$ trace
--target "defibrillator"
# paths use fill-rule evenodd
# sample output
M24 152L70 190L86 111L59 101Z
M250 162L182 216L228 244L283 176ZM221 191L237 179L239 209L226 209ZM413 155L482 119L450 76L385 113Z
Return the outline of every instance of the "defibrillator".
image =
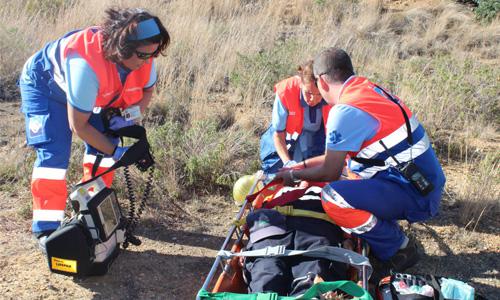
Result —
M120 246L126 248L130 244L139 245L141 241L132 235L151 189L151 183L154 161L150 152L144 128L137 125L121 128L117 133L120 137L130 137L138 139L112 167L105 172L87 181L78 184L73 188L69 198L72 210L72 217L64 220L59 228L46 239L46 250L49 268L52 272L70 276L81 277L106 274L114 260L120 252ZM114 189L107 187L101 176L120 167L125 167L125 176L129 197L128 213L124 215ZM138 204L132 189L132 185L128 168L132 163L142 172L149 170L149 178L146 183L143 195Z

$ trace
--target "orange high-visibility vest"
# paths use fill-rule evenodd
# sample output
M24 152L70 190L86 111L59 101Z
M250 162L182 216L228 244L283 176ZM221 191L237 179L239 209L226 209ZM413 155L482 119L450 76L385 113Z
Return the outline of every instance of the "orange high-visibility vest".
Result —
M371 139L364 142L358 152L352 152L348 153L351 157L355 157L361 151L368 146L386 137L405 124L405 121L401 109L393 102L381 94L377 93L375 84L363 77L354 77L348 81L341 92L338 104L346 104L357 108L369 114L379 122L379 127L376 133ZM393 97L397 99L407 114L410 119L412 114L406 105L399 99L394 96Z
M66 58L70 51L76 51L89 65L96 74L99 83L99 87L95 105L97 107L116 107L125 108L139 102L143 96L143 89L149 81L152 64L152 58L148 59L139 69L131 71L128 75L124 84L122 84L116 65L112 62L106 59L104 55L102 34L97 27L90 27L72 35L68 43L63 51L63 57Z
M281 81L275 85L274 90L277 94L282 104L288 111L288 115L286 125L286 131L291 137L296 132L299 136L302 132L303 128L303 118L304 110L300 103L300 96L301 90L300 88L301 80L299 76L294 76ZM331 105L323 105L322 110L323 122L326 130L326 124Z

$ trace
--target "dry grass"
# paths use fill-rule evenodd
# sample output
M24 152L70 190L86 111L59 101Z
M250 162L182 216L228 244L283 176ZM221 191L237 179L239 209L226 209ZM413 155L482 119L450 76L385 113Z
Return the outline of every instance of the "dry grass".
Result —
M403 10L389 1L298 0L294 1L277 0L273 1L230 0L192 1L180 0L158 1L120 1L120 5L145 7L163 20L172 37L172 44L166 57L158 60L159 80L148 122L158 157L157 192L161 195L181 197L187 186L202 194L216 186L227 184L236 176L256 167L258 135L269 123L273 83L293 73L296 65L309 58L325 47L338 46L350 51L357 72L376 80L394 91L409 103L435 139L442 160L462 162L478 167L452 189L474 209L464 206L464 210L476 212L467 217L477 221L480 214L491 211L484 201L498 206L498 156L490 156L498 146L500 82L500 23L497 19L487 26L476 22L470 8L448 1L406 1L411 5ZM1 0L0 17L0 86L4 92L13 89L13 84L25 60L45 43L73 29L100 23L104 9L116 2L97 0L81 1ZM493 148L477 147L477 140L493 141ZM489 179L491 189L481 188ZM13 176L8 172L2 172L2 178ZM463 155L480 151L477 155Z

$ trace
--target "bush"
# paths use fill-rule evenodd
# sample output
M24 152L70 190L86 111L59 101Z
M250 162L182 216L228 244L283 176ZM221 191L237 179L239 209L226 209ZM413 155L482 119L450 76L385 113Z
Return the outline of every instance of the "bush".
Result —
M491 22L497 16L500 11L500 0L476 0L477 6L474 10L477 19L481 20L487 23Z
M161 189L160 193L177 198L188 192L195 190L200 194L210 193L219 188L228 188L242 172L248 172L253 160L252 153L256 153L256 145L249 143L250 134L234 128L226 130L221 130L217 119L209 119L195 122L187 128L183 128L180 123L168 122L150 130L150 140L157 163L157 168L155 174L155 181Z

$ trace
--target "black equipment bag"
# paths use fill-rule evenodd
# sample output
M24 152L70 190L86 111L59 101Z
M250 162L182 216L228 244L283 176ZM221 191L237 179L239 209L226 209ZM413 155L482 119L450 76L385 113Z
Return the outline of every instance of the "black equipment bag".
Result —
M52 272L70 276L81 277L99 275L103 275L107 273L112 263L119 253L120 247L115 247L112 253L102 262L94 262L95 243L88 229L83 225L81 220L73 219L68 223L64 224L56 231L47 238L46 245L46 250L49 268Z
M91 261L93 256L94 244L89 231L79 220L75 219L62 226L47 238L46 244L46 248L49 267L52 272L66 275L70 275L80 277L87 275L91 268Z

